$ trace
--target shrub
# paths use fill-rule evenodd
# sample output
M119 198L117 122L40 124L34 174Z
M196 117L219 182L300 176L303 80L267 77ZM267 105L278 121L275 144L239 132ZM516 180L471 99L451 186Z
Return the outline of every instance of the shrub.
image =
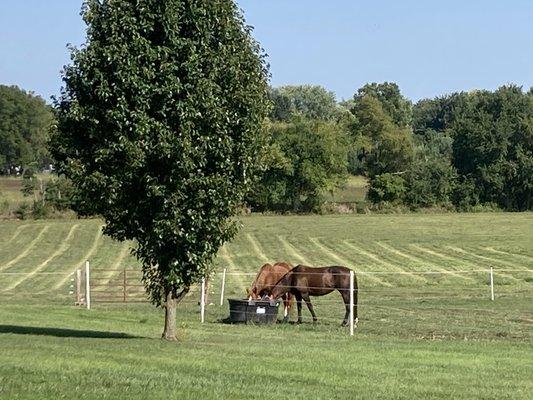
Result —
M395 203L399 203L404 199L406 191L406 183L404 178L397 174L386 173L384 174L378 175L371 179L368 194L368 199L374 203L380 203L384 202Z

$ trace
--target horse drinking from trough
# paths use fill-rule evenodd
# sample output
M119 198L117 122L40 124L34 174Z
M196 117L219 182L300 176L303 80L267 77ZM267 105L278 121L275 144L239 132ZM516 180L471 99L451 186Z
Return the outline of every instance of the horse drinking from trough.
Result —
M279 280L288 272L293 268L292 264L284 262L280 262L273 265L267 263L262 266L252 285L251 289L247 289L249 298L257 300L270 296L272 289ZM293 297L291 293L285 293L280 296L283 300L284 306L284 320L287 321L289 316L289 312L292 305Z
M304 300L315 322L317 318L310 300L310 296L324 296L336 290L340 292L346 308L346 312L342 324L347 325L350 312L350 269L343 266L334 266L315 268L302 265L297 265L280 279L272 289L270 299L277 299L288 293L292 294L296 297L298 313L298 323L302 323L302 299ZM357 315L358 291L357 280L354 274L354 320L356 324L358 320Z

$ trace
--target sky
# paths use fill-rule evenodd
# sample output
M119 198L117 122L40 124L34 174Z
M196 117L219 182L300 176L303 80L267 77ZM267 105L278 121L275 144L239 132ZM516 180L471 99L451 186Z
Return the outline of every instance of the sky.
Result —
M254 35L269 56L273 86L292 84L312 84L321 85L334 92L339 100L350 98L366 82L396 82L407 97L414 101L462 90L493 89L508 83L515 83L529 89L533 84L533 0L253 0L238 0L248 24L254 26ZM59 93L61 82L60 70L70 61L66 43L78 45L84 43L85 27L80 16L81 0L0 0L0 84L15 85L38 94L48 100Z

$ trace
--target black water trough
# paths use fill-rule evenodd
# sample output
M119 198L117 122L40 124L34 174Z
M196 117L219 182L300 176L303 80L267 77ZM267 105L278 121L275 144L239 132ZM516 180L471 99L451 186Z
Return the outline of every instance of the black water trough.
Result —
M277 319L279 301L261 300L235 299L228 299L230 312L229 322L238 323L240 322L245 323L251 323L262 324L275 323Z

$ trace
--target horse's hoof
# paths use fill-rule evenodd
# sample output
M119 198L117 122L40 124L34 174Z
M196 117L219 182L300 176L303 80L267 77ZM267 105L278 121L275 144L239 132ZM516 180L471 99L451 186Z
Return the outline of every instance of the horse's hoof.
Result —
M313 318L313 323L316 323L318 321L317 318Z
M284 323L288 323L289 321L289 317L287 316L288 317L284 317L282 321Z
M348 324L346 320L344 320L341 325L342 327L346 327Z
M302 320L298 320L297 323L298 324L302 324Z

